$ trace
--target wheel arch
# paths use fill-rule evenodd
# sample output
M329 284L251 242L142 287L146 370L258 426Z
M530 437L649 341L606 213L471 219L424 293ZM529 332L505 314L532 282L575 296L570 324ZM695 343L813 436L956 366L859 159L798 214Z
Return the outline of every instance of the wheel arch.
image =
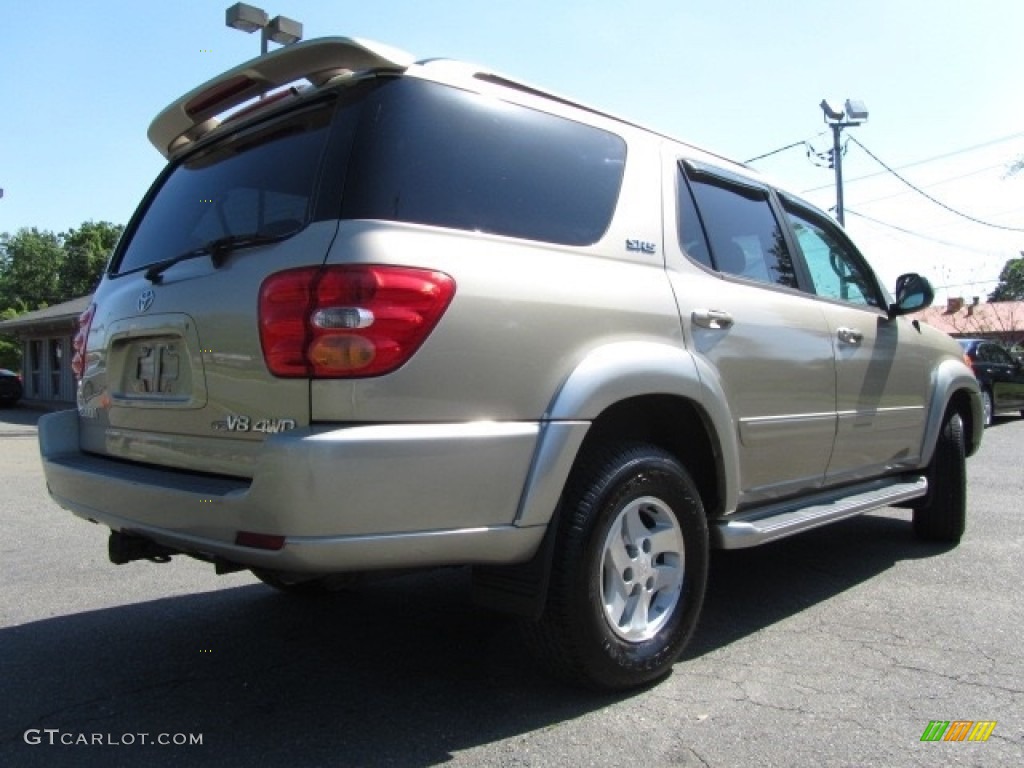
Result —
M697 487L709 518L721 514L725 505L726 471L722 459L722 447L716 432L709 423L707 414L695 401L674 395L653 394L629 398L611 405L593 422L577 456L583 456L594 446L603 443L639 442L651 444L672 454L687 470Z
M577 365L553 399L544 420L534 456L520 501L516 525L548 527L543 541L531 560L516 565L474 567L474 595L478 604L536 619L544 609L561 499L574 469L590 447L605 442L646 442L669 452L682 463L696 485L707 515L712 518L734 507L738 491L738 449L726 401L711 371L702 371L701 364L682 347L652 342L621 342L596 349Z
M984 419L980 385L973 373L958 361L949 360L941 364L936 371L935 378L934 396L930 405L922 455L922 464L926 465L931 461L944 420L945 415L952 409L959 413L963 422L966 456L972 456L980 446L984 430Z
M521 500L517 522L521 525L546 524L550 519L578 457L596 441L623 440L649 442L674 454L694 477L709 517L734 507L738 480L738 449L724 395L710 371L701 371L701 364L683 347L654 342L617 342L595 349L575 367L552 401L545 418L534 459Z

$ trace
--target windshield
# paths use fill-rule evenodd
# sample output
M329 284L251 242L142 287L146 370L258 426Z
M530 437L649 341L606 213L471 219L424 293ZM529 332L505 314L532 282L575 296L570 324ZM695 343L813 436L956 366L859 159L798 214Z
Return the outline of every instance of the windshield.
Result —
M180 256L214 241L239 235L281 237L299 230L310 220L320 161L326 147L334 103L318 105L246 130L193 154L172 169L151 200L113 271L126 272Z

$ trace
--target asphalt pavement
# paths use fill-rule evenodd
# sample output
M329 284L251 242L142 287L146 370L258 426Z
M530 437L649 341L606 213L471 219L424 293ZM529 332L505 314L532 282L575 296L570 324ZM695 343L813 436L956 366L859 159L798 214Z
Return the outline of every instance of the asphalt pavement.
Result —
M1003 419L987 431L981 453L969 462L969 519L965 539L955 548L921 544L912 536L908 511L884 510L753 550L713 553L705 610L693 642L668 679L643 691L610 697L577 690L544 677L521 647L512 620L472 606L465 569L446 569L373 583L357 591L312 600L280 595L243 573L217 577L210 566L186 559L114 566L106 560L106 531L58 508L46 494L36 449L35 412L19 408L0 411L0 765L7 766L506 766L1014 766L1024 756L1024 419ZM987 741L921 741L932 722L995 722Z

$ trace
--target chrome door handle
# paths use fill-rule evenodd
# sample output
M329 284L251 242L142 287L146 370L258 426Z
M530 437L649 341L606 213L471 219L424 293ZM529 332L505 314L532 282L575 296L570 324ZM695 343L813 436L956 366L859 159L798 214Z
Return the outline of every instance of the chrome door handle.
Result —
M852 345L859 345L864 338L863 333L856 329L842 327L837 330L837 336L841 342Z
M702 327L716 330L727 329L733 325L733 317L726 311L711 309L699 309L692 312L691 319L694 324Z

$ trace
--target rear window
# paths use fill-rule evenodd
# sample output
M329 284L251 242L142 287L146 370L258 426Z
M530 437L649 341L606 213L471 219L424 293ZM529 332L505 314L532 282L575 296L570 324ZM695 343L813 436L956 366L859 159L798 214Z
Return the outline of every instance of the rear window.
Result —
M138 221L116 266L116 272L126 272L174 257L225 236L255 234L283 236L301 229L311 218L320 164L327 144L334 104L318 105L241 132L189 156L170 169L152 195L142 217Z
M1007 365L1013 365L1014 363L1008 352L998 346L991 344L983 344L978 347L977 357L979 361Z
M625 143L620 137L599 129L537 111L433 83L403 77L377 90L368 98L348 173L343 208L345 218L397 220L577 246L598 242L609 225L619 193L625 162Z
M368 82L342 92L336 101L323 102L245 129L192 154L166 170L131 225L112 271L125 273L192 251L220 238L236 235L288 236L315 219L380 219L432 225L572 245L589 245L599 240L609 225L619 193L625 162L625 143L620 137L579 123L425 81L399 78Z

